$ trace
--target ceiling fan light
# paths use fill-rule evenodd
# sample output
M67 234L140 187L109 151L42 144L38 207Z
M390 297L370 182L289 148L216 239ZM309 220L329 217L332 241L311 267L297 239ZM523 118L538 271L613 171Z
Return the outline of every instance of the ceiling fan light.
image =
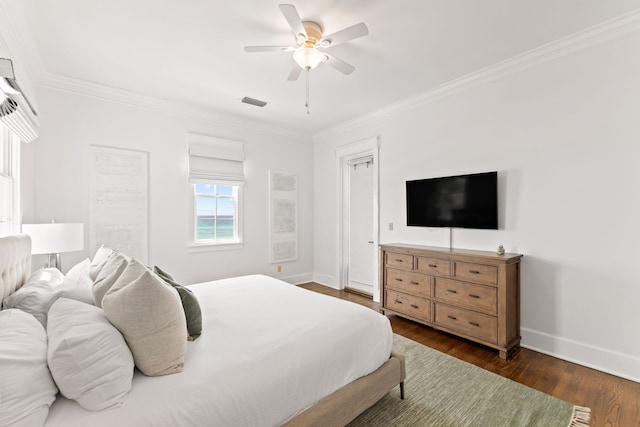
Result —
M319 65L325 58L325 55L320 51L315 48L311 47L302 46L295 50L293 55L294 61L303 69L312 69Z

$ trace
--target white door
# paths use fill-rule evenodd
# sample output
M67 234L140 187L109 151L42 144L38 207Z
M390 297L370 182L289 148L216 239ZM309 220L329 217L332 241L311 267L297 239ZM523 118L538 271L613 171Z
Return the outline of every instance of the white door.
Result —
M374 193L373 183L374 175L374 168L371 160L349 167L349 196L348 201L349 223L349 255L347 271L348 277L347 287L373 296L375 271L374 261L376 249L374 245L374 201L373 197Z

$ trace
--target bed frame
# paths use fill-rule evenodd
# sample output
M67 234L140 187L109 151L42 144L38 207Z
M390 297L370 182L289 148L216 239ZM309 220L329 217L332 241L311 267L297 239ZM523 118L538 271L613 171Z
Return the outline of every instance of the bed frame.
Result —
M372 373L356 380L323 399L315 405L296 416L284 425L288 427L307 426L344 426L378 401L395 387L400 386L401 399L404 399L405 359L400 353L392 352L388 361ZM31 239L25 235L19 235L0 238L0 305L5 298L23 285L31 273Z

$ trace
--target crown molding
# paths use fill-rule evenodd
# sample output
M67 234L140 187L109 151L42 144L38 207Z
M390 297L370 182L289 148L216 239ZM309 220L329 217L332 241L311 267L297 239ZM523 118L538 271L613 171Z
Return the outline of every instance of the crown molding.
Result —
M295 131L261 122L251 121L243 117L191 105L149 96L119 88L63 76L52 73L45 72L43 77L38 81L38 85L42 87L122 104L145 110L152 111L174 116L247 131L262 133L290 138L305 142L312 142L310 135L305 133Z
M157 98L118 88L59 75L46 70L26 24L22 11L17 5L19 2L0 0L0 54L5 49L15 60L15 65L20 74L20 81L24 77L28 82L25 89L29 90L29 98L34 99L37 105L37 96L33 96L37 86L76 94L114 102L150 111L158 112L170 115L252 132L262 133L294 139L303 142L312 143L310 134L264 123L231 114L173 101Z
M568 36L546 44L448 82L439 86L343 123L337 125L313 135L313 141L319 141L361 127L372 124L380 120L400 113L441 99L477 86L541 64L608 41L640 30L640 8L631 12L609 20Z
M306 133L264 123L252 121L239 116L182 103L161 99L122 89L66 77L47 72L43 65L34 43L24 25L24 21L20 10L5 0L0 0L0 47L8 47L33 87L39 86L115 102L147 110L166 114L249 131L266 133L309 142L325 139L435 101L474 87L535 66L540 64L640 30L640 8L615 18L484 68L421 93L311 135Z

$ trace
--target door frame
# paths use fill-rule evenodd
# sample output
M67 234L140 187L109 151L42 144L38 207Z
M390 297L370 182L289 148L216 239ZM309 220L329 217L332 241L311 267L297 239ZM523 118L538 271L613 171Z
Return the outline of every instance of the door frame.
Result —
M341 146L336 148L337 189L338 225L337 229L338 235L336 241L336 260L338 284L338 288L342 290L348 285L349 241L349 206L350 192L348 162L353 159L365 156L373 156L373 202L372 206L373 214L373 227L372 234L374 243L373 260L372 266L373 270L373 300L378 303L380 299L379 282L379 258L378 254L379 230L379 157L380 137L371 137L366 139Z

